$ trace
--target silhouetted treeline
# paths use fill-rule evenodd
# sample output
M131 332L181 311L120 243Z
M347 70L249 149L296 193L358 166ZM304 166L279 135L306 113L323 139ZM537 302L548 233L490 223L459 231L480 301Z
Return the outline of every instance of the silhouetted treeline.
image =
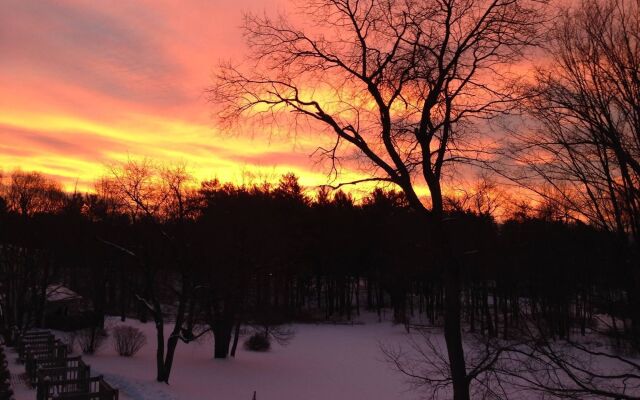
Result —
M4 327L59 323L70 316L45 314L46 289L51 285L65 285L92 301L92 312L100 324L106 314L175 324L170 340L188 342L209 329L215 334L215 357L225 357L235 350L234 338L241 324L268 327L292 321L326 321L349 320L366 310L381 314L391 309L394 321L405 325L441 324L443 312L442 262L437 257L436 242L429 237L428 221L410 209L400 193L378 189L356 204L347 193L322 190L312 200L292 175L286 175L278 185L238 186L211 181L202 183L198 189L185 190L174 205L136 213L115 196L116 189L99 194L69 194L56 190L55 201L34 209L4 198L0 201L0 280L3 302L2 316ZM632 267L637 259L620 237L577 222L570 224L523 212L498 224L490 215L451 210L446 218L446 231L453 241L455 255L463 268L463 317L467 330L508 339L525 315L544 323L552 335L565 338L584 332L596 314L611 315L616 334L622 336L631 328L629 300Z

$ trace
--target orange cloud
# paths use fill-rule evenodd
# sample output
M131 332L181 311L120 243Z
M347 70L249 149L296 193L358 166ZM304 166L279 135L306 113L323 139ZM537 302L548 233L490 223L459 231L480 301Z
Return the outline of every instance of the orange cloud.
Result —
M292 142L287 137L264 139L260 133L257 137L221 135L213 127L209 106L203 95L218 60L241 56L242 40L238 27L242 11L255 11L280 6L274 1L241 0L225 3L195 0L188 8L181 2L140 0L124 3L63 1L45 3L35 0L7 0L0 17L0 88L0 168L7 170L16 168L40 170L61 180L68 189L77 184L81 189L90 189L94 179L103 173L105 163L132 157L148 157L161 162L186 162L198 179L242 180L248 170L255 176L275 176L290 171L297 173L306 186L326 183L326 175L307 157L315 148L314 143Z
M38 0L5 0L0 19L0 167L3 171L15 168L39 170L57 178L68 188L91 189L93 180L105 172L104 164L129 158L148 157L162 163L185 162L197 178L242 181L248 171L255 176L276 178L282 173L293 172L300 176L302 184L312 186L327 183L329 168L308 157L317 147L331 145L333 137L318 133L293 139L285 135L271 135L275 130L233 136L216 132L211 115L211 105L205 100L204 89L211 84L212 73L220 60L239 59L244 51L239 25L243 11L261 12L285 8L280 0L190 0L188 7L184 1L154 0L134 0L125 2L64 0L45 2ZM354 164L345 164L341 182L363 178Z

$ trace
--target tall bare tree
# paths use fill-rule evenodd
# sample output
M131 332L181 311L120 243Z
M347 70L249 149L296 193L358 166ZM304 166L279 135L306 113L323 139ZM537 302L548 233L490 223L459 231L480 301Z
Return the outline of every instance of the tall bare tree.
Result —
M144 218L152 228L153 233L161 237L161 242L166 244L169 260L159 261L162 255L154 254L158 249L145 248L145 239L141 238L139 248L131 249L122 244L103 241L135 259L139 266L144 280L142 291L136 294L136 298L153 317L157 336L156 361L157 372L156 379L160 382L169 382L175 352L179 340L188 341L183 338L182 333L187 323L188 311L194 300L194 282L191 273L192 269L187 247L184 225L189 217L187 202L188 185L191 178L184 166L168 167L160 167L147 159L140 161L131 161L110 167L111 177L102 183L103 187L107 186L128 209L133 220ZM176 305L175 318L170 336L165 339L164 327L165 321L163 306L171 301Z
M555 200L570 206L574 214L599 226L618 232L621 236L632 235L638 243L640 221L640 3L636 0L581 0L575 7L562 10L548 43L551 59L549 64L540 68L536 75L536 84L530 89L535 96L525 105L541 127L528 134L521 134L514 153L518 161L526 163L535 174L521 175L519 180L535 187L541 176L547 185L554 187Z
M65 196L58 183L46 177L38 172L28 172L16 170L9 175L7 184L5 185L4 192L9 210L18 211L23 217L41 212L51 212L61 207L65 199Z
M631 242L631 247L625 247L621 251L631 250L636 264L640 248L640 0L582 0L572 7L562 10L548 42L550 61L538 70L534 84L530 89L531 98L525 104L538 127L525 134L519 134L510 154L518 163L518 168L522 173L514 175L517 181L534 190L543 198L549 209L563 209L566 216L588 222L618 234L621 240ZM634 332L640 332L640 299L637 294L640 283L640 271L636 268L629 280L628 296L630 301Z
M516 96L516 86L509 79L508 68L521 58L523 50L537 41L541 18L541 2L528 0L432 0L428 1L396 0L315 0L299 3L294 18L247 15L242 28L250 50L245 66L225 65L221 67L211 92L211 100L218 106L221 122L234 122L247 116L256 117L261 124L285 122L294 128L303 126L295 122L310 122L312 129L323 129L333 139L331 146L319 148L317 153L330 161L334 173L338 173L343 157L356 158L369 176L353 183L368 181L392 182L402 189L412 207L430 219L445 263L446 301L445 334L455 399L468 399L470 380L466 370L460 325L459 268L452 255L442 222L443 218L442 179L448 168L468 156L473 142L483 140L475 122L511 110ZM430 201L419 198L416 188L425 184L430 192Z

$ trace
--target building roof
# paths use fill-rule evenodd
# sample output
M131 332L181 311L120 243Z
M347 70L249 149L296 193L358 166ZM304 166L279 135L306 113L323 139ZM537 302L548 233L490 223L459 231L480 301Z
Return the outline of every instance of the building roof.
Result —
M72 290L67 287L60 284L50 284L47 288L46 294L46 298L48 302L68 301L71 300L82 299L82 296L81 296Z

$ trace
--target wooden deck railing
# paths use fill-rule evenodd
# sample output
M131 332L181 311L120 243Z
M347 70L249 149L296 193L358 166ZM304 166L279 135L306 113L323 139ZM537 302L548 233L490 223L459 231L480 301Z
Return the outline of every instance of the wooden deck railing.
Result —
M54 358L40 359L35 359L31 371L27 371L32 385L36 386L38 382L44 379L53 380L62 380L85 379L90 377L90 366L85 363L80 356L76 357L70 357L58 359Z
M36 400L118 400L119 393L117 389L112 388L101 376L95 377L90 377L90 366L82 361L81 357L67 357L68 348L49 331L26 332L16 340L16 345L20 358L25 361L26 371L31 383L37 387Z
M57 341L48 347L43 346L39 347L25 348L24 359L26 371L29 377L34 378L37 368L38 361L48 359L57 359L62 360L67 358L67 346Z
M16 348L19 356L21 359L25 357L24 356L26 349L31 348L42 347L46 347L52 345L55 341L54 335L49 333L48 335L36 336L26 337L20 338L16 344Z
M44 380L38 383L37 388L37 400L60 400L64 399L69 400L118 400L118 390L114 389L104 380L102 376L98 376L87 379L77 379L53 381Z

